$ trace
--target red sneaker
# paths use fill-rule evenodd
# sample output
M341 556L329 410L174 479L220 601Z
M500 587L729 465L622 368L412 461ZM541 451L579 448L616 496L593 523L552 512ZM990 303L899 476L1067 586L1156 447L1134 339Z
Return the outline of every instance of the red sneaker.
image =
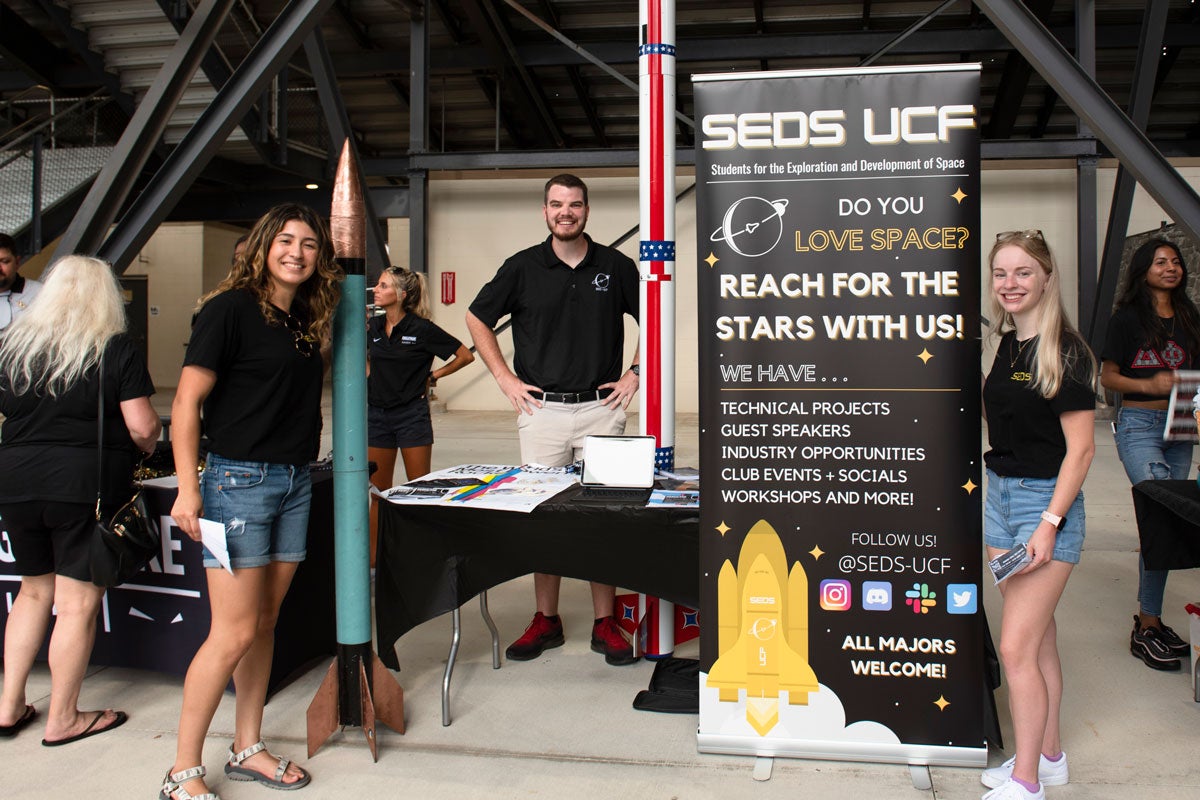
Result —
M640 659L633 655L632 645L624 632L619 626L613 616L609 616L594 624L592 633L591 648L594 652L603 653L608 664L618 666L636 663Z
M559 647L565 644L561 619L557 616L550 618L538 611L522 636L506 649L506 656L509 660L522 661L531 660L541 655L544 649Z

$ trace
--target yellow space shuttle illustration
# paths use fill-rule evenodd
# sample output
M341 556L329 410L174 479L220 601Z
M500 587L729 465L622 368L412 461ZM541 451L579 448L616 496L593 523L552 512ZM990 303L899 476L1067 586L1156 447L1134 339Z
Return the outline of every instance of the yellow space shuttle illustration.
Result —
M718 657L707 677L707 686L719 689L719 701L737 703L740 689L746 689L746 714L748 723L763 736L779 722L779 692L786 689L790 705L807 705L809 693L819 691L817 678L808 662L808 578L800 563L796 561L789 574L783 545L777 533L767 521L761 519L749 531L739 551L737 569L726 559L718 575Z

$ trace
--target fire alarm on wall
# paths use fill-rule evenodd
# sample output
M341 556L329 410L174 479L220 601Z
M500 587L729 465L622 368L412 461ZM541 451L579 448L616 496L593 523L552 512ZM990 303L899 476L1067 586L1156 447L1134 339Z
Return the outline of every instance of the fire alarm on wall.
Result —
M443 272L441 275L441 302L446 305L450 305L455 303L455 272Z

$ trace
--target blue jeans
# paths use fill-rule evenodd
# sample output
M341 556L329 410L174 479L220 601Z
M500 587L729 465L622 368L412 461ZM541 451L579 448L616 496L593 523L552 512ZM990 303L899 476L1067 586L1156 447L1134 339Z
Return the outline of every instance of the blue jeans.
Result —
M1123 406L1118 412L1115 437L1117 452L1132 485L1145 480L1186 480L1190 469L1192 447L1191 443L1163 441L1163 437L1167 416L1165 411ZM1139 554L1139 582L1138 599L1140 614L1161 617L1163 601L1168 574L1168 570L1147 570Z
M300 562L305 558L311 491L310 473L307 465L293 465L231 460L210 452L201 481L201 495L205 518L225 524L230 563L233 568L249 568L267 566L271 561ZM205 548L203 563L206 568L219 568L217 560Z
M1057 478L1033 478L1000 476L988 469L985 508L985 523L984 542L989 547L1008 550L1019 544L1027 544L1041 521L1041 513L1047 509L1056 487ZM1079 564L1085 536L1085 515L1083 494L1080 490L1064 517L1063 527L1056 535L1052 559L1071 564Z

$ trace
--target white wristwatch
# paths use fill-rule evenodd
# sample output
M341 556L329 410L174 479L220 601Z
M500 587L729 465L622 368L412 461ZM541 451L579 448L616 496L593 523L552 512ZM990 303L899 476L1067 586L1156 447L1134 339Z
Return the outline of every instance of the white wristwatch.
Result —
M1047 510L1046 510L1041 513L1041 519L1053 525L1056 530L1061 530L1064 522L1064 517L1054 514Z

